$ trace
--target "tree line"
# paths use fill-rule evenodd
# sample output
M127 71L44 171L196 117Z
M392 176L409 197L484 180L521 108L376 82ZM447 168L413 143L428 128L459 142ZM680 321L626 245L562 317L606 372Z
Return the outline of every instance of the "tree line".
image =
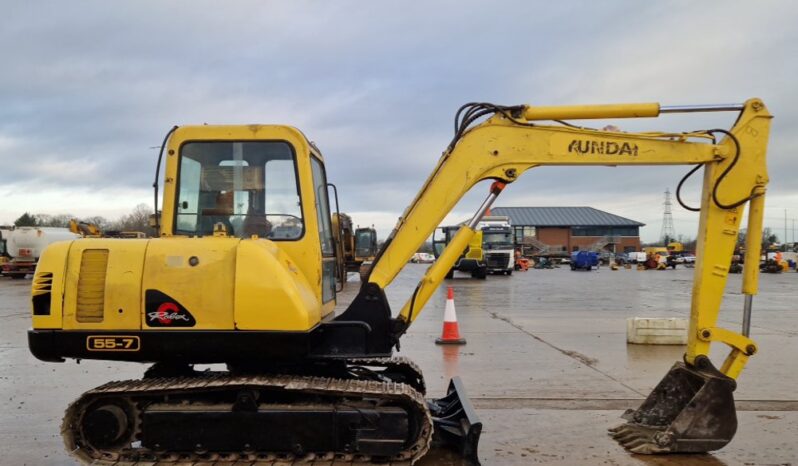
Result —
M149 225L149 217L153 212L151 208L145 204L139 204L129 214L123 215L117 219L111 220L101 216L96 216L80 218L70 214L58 214L54 215L44 214L31 214L26 212L14 221L14 225L18 227L26 226L53 227L68 228L71 219L76 219L83 222L96 224L102 231L134 231L143 232L151 237L155 232Z

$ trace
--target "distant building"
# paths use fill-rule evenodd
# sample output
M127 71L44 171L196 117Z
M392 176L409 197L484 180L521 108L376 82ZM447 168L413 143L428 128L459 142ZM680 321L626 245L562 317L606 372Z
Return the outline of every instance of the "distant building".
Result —
M497 207L491 209L491 215L508 216L512 222L515 245L523 248L525 254L547 254L556 255L581 250L592 250L606 252L629 252L641 250L639 230L643 223L589 207Z

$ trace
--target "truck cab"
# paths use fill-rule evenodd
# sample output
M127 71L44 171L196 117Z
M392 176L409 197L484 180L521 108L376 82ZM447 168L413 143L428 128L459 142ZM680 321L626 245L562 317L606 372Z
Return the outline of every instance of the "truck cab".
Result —
M479 223L478 227L482 233L482 241L486 265L488 273L495 274L502 274L511 275L514 269L514 249L511 226L508 217L487 216Z

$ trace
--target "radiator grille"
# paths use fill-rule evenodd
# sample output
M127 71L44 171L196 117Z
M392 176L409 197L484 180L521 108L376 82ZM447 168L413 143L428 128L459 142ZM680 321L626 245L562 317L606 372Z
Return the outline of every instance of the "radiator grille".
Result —
M37 270L34 276L32 287L32 295L33 315L50 315L51 294L53 274L48 272L41 272Z
M32 286L32 294L37 295L51 292L53 274L48 272L41 272L37 271L34 276Z
M486 253L486 262L488 267L495 268L507 268L509 263L509 258L507 253Z
M78 322L103 322L104 295L108 257L108 249L87 249L83 251L77 290L77 304L76 317Z

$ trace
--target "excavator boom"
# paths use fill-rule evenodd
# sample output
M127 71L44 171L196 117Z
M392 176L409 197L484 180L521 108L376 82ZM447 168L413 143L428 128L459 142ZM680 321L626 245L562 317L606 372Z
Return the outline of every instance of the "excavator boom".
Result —
M471 238L477 224L504 187L532 168L555 165L691 165L704 168L697 250L688 343L683 362L674 367L631 419L615 436L625 446L637 452L707 451L719 448L730 441L736 427L731 391L749 356L757 352L756 344L748 337L752 297L757 292L758 256L767 174L765 159L771 116L761 101L753 98L743 104L683 107L664 107L657 104L608 105L563 107L503 107L487 104L470 104L461 109L463 120L457 124L455 138L401 218L376 259L367 284L359 296L379 300L383 291L464 194L481 180L494 180L490 195L426 273L392 324L394 342L408 329ZM632 133L584 128L569 124L543 125L532 122L542 120L656 117L663 113L699 111L740 111L738 119L730 130L711 130L682 133ZM745 206L749 205L747 254L743 287L745 296L744 327L740 334L716 325L732 256ZM719 370L709 360L710 345L717 340L732 348ZM365 303L357 298L347 312L351 315ZM487 121L469 128L478 117L491 115ZM719 422L725 426L723 432L716 427Z

